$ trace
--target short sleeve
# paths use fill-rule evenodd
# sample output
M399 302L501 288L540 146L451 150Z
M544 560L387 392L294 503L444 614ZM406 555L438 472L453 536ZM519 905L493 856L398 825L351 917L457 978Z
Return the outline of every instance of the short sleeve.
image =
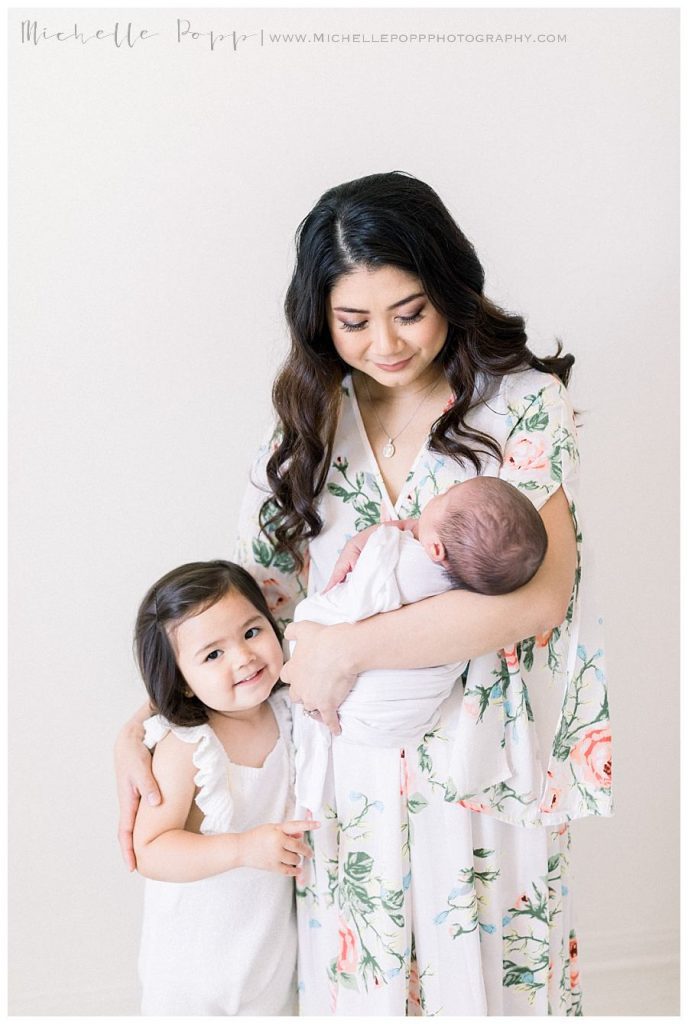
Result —
M282 629L292 620L296 603L306 596L308 568L308 553L304 544L304 565L299 571L291 555L285 552L277 552L269 535L260 528L260 512L264 502L271 496L266 473L267 462L278 441L278 431L274 430L260 449L251 469L239 516L238 529L233 559L253 575L262 588L269 608Z
M555 377L534 372L507 377L506 398L509 431L504 448L500 477L513 485L526 494L539 510L559 486L563 486L570 504L574 499L578 477L579 459L576 428L570 399L564 385Z

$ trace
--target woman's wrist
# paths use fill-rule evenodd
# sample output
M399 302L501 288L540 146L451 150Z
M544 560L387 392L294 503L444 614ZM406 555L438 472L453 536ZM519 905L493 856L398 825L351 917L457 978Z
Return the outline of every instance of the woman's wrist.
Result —
M358 642L357 629L360 623L342 623L330 627L337 635L337 659L343 674L350 676L357 676L366 670L366 653Z

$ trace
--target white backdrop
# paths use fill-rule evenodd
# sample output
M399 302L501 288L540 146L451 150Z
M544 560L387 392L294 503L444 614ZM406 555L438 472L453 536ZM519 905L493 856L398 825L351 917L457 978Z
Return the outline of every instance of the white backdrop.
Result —
M617 813L613 820L581 822L574 830L577 903L586 1013L677 1013L678 903L677 528L677 206L678 10L183 10L40 10L34 36L22 43L22 22L37 13L14 9L9 18L11 81L11 402L10 1013L121 1014L137 1012L136 958L142 884L123 867L116 845L111 750L116 730L143 697L130 652L133 617L142 592L164 571L187 560L229 556L247 467L270 416L270 383L286 347L281 306L291 270L293 230L326 187L375 171L404 169L431 183L447 204L485 262L488 295L527 316L531 345L545 354L558 334L577 358L571 393L583 416L584 522L606 620L615 746ZM371 36L444 33L445 41L372 41ZM215 37L177 38L177 19ZM306 33L310 41L274 41L270 33ZM536 42L539 32L566 36L565 41Z

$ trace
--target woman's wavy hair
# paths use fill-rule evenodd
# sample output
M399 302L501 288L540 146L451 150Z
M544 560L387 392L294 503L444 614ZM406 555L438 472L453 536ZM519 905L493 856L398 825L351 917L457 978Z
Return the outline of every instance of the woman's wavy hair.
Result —
M483 295L484 271L474 249L433 189L409 174L397 171L366 176L327 190L296 230L296 265L285 299L285 313L291 337L291 350L273 385L273 402L279 420L278 443L267 464L267 477L272 493L261 509L260 525L277 551L291 556L298 567L302 567L305 543L319 534L323 523L315 507L329 471L341 397L341 380L350 369L334 349L327 320L327 299L337 279L359 268L397 267L419 278L431 303L448 321L447 339L437 358L456 399L431 426L430 449L470 463L480 472L482 455L502 456L497 442L491 436L465 426L467 412L480 396L488 393L496 378L530 367L557 375L565 385L575 357L561 354L561 341L554 356L540 359L528 349L523 317L504 311Z
M187 563L167 573L149 589L138 610L134 635L134 645L137 662L149 697L156 710L176 726L192 726L208 722L208 707L194 694L189 695L187 684L177 664L169 632L185 620L206 610L230 592L240 593L266 618L280 643L282 638L279 628L268 607L261 588L252 576L238 564L216 559L215 561Z

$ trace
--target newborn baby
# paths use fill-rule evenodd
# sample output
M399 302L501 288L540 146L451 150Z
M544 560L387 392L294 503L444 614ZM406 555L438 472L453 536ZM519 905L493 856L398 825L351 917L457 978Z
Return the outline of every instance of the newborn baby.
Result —
M477 477L455 485L428 503L419 518L395 521L385 524L410 532L421 544L432 561L441 565L450 584L442 589L458 588L488 595L509 593L528 582L541 564L547 548L547 535L541 519L531 502L513 486L495 477ZM373 526L359 533L346 544L322 593L326 593L351 572L369 538L381 526Z
M476 477L454 486L428 503L419 518L377 525L359 533L346 544L323 591L304 600L296 608L295 621L311 620L325 625L357 621L454 588L490 595L509 593L528 582L540 565L547 549L547 535L540 516L529 500L513 486L495 477ZM467 662L416 669L375 670L362 673L338 710L342 732L333 742L395 747L415 743L438 722L441 703L448 697ZM315 815L319 814L332 736L325 726L295 708L295 737L297 745L297 801Z

